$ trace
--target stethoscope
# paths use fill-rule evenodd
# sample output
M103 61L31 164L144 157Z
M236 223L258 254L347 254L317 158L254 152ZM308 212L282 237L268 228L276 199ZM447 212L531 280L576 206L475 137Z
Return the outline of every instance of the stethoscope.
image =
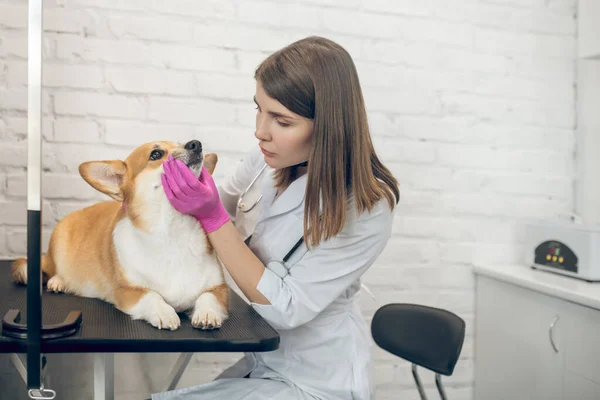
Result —
M261 175L268 165L269 164L265 164L242 193L239 198L237 205L241 212L246 213L250 211L259 203L262 198L262 193L251 205L247 205L244 201L244 197L252 187Z
M263 198L262 194L250 205L246 204L243 199L244 197L249 191L258 179L262 174L268 165L266 162L257 174L250 183L241 194L237 204L238 208L243 212L246 213L253 209L260 201ZM308 161L304 161L304 162L297 164L299 166L306 166Z
M284 277L288 275L288 268L286 264L289 259L293 254L301 245L304 240L302 236L288 252L281 261L271 261L267 263L267 267L279 277L283 279ZM262 194L250 204L245 202L244 197L251 189L269 164L265 164L260 170L241 194L237 204L239 210L244 213L251 211L260 201L263 197ZM249 241L250 238L246 239Z
M286 263L293 254L303 242L303 237L301 237L282 259L281 261L274 260L267 262L267 267L278 276L278 277L282 279L289 274L289 268Z
M281 261L274 260L267 262L267 267L281 279L285 278L288 274L289 269L286 264L289 259L298 248L300 247L305 238L301 237L288 252ZM238 207L242 212L246 213L253 209L258 204L262 198L262 193L249 207L243 200L245 193L246 195L265 170L268 164L265 164L241 194L238 203ZM361 285L371 296L374 300L376 298L365 285L361 283Z

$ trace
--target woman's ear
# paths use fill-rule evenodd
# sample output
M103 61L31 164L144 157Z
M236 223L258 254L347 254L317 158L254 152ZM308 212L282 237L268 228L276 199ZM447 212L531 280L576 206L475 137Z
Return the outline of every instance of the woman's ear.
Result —
M108 161L91 161L82 163L79 167L79 173L85 181L97 190L105 194L118 201L124 201L124 196L121 187L124 181L127 168L126 164L120 160L112 160Z

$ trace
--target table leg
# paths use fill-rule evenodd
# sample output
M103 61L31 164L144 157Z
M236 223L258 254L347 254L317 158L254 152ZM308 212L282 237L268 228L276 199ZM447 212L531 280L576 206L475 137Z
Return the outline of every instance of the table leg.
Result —
M26 385L27 385L27 371L25 366L19 356L15 353L11 353L10 355L11 361L13 365L18 372L21 377Z
M188 365L192 357L193 353L182 353L179 357L171 371L167 379L167 384L162 391L167 391L175 389L181 377Z
M114 353L94 353L94 400L114 400Z

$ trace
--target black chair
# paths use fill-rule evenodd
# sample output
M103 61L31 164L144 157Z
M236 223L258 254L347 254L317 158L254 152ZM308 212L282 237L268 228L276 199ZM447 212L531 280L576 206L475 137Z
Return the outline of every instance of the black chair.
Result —
M462 349L465 333L465 321L453 313L446 310L421 305L409 304L387 304L378 309L373 317L371 325L371 332L375 343L381 348L395 355L412 363L412 372L422 400L427 400L422 384L417 371L417 365L435 372L436 385L442 399L447 400L446 394L442 385L440 374L451 377Z

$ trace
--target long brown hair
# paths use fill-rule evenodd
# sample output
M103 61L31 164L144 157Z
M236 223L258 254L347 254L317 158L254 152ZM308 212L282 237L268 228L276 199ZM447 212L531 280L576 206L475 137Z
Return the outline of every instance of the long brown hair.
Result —
M400 196L397 180L377 157L371 139L363 97L355 65L347 51L335 42L321 37L311 36L293 43L271 55L260 64L255 73L255 79L261 83L266 93L291 111L314 121L313 146L308 161L304 222L304 237L307 244L317 245L322 239L326 240L338 234L345 224L348 199L354 197L358 213L370 209L385 196L391 210L398 203ZM297 176L297 166L278 169L275 174L277 188L286 188Z

